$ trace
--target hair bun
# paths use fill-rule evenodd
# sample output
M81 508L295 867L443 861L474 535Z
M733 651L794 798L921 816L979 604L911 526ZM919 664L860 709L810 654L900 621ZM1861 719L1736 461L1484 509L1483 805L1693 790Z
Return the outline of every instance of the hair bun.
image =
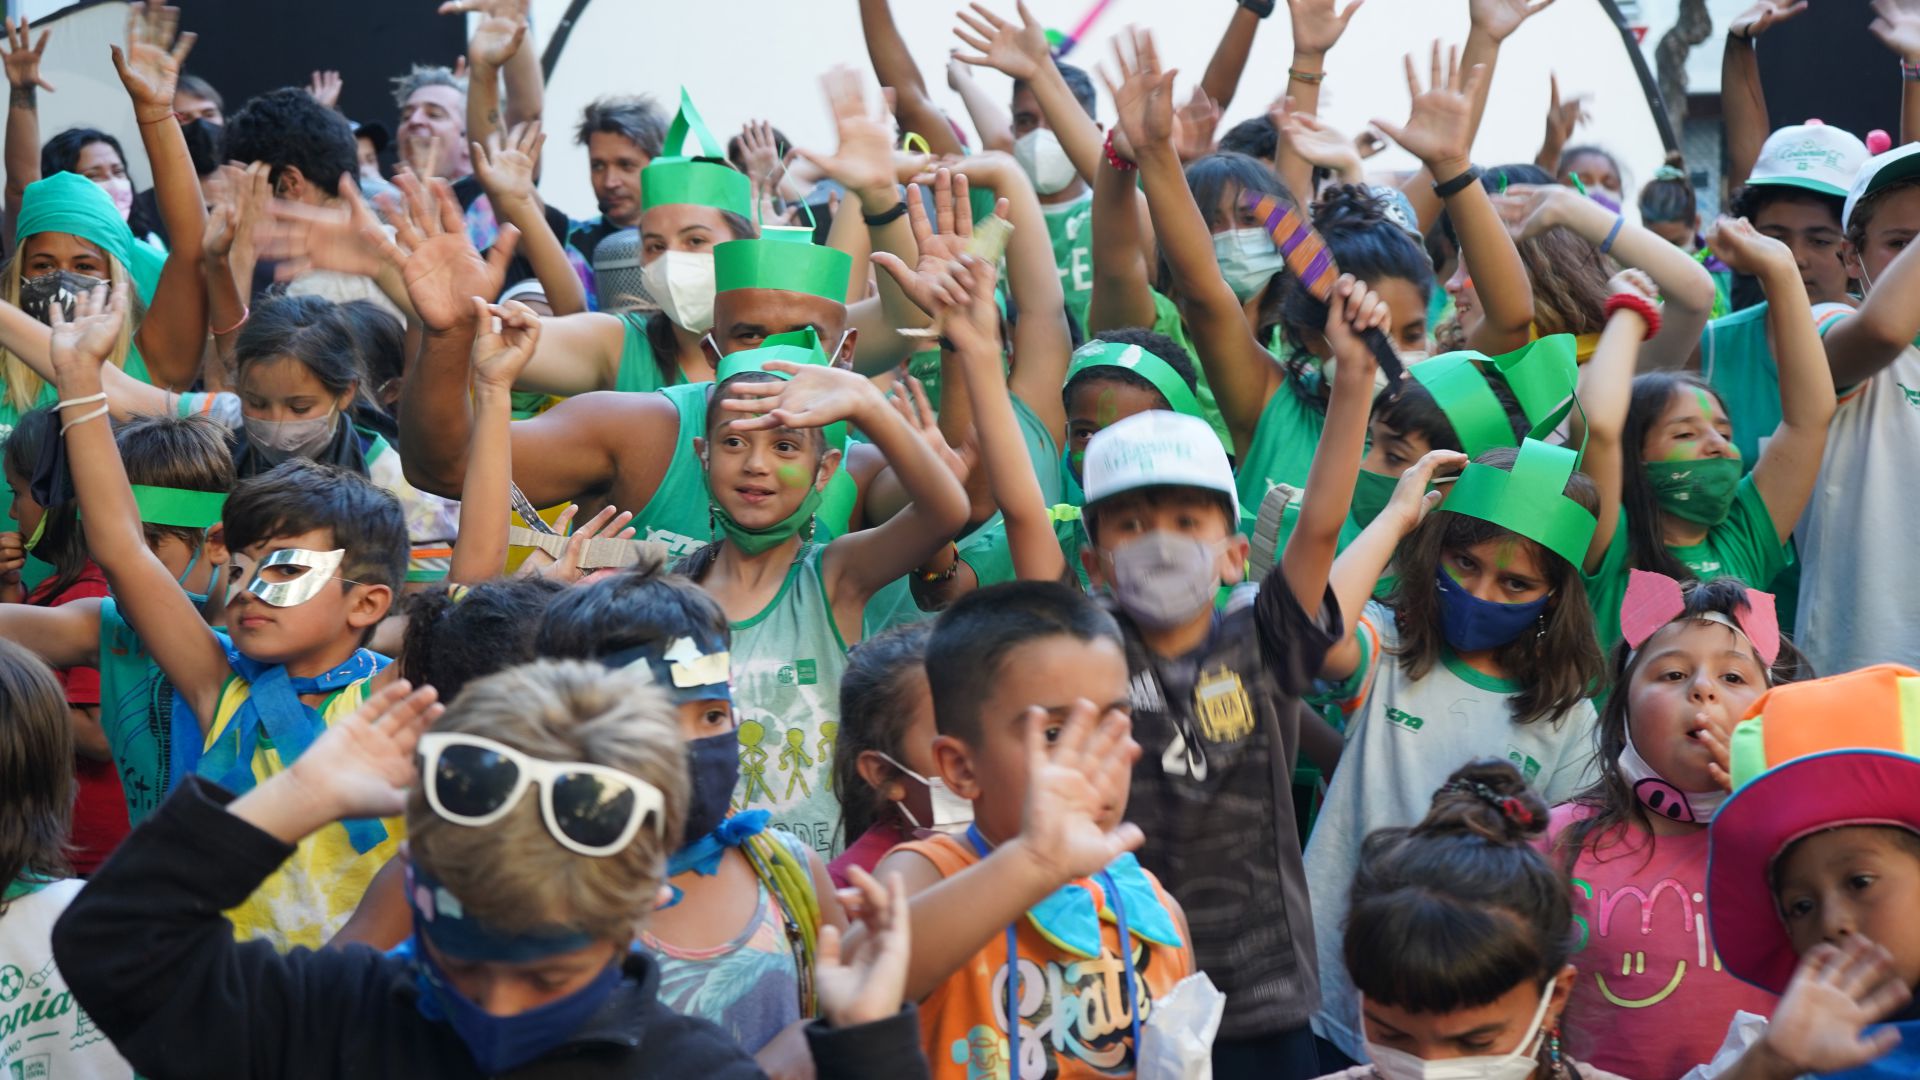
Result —
M1391 222L1384 200L1367 186L1358 184L1339 184L1328 187L1312 207L1312 218L1315 229L1322 232L1361 229Z
M1415 834L1470 833L1497 843L1518 846L1545 832L1548 822L1548 809L1543 799L1529 787L1513 764L1500 759L1484 758L1473 761L1454 772L1435 794L1425 819L1413 830Z

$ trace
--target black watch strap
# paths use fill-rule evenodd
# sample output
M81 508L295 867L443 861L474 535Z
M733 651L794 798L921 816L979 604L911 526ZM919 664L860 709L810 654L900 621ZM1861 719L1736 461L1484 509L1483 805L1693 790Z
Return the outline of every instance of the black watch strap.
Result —
M1237 0L1240 6L1247 9L1261 19L1265 19L1271 15L1275 7L1275 0Z
M904 198L890 208L877 214L863 214L864 223L870 227L879 227L887 225L899 219L908 213L908 207Z
M1477 166L1470 166L1466 171L1444 182L1437 181L1432 185L1434 193L1442 200L1459 193L1482 178L1482 170Z

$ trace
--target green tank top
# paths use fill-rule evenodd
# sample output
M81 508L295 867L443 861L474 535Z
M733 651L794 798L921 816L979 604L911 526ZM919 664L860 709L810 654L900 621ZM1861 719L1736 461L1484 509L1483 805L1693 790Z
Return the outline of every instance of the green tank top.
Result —
M1294 376L1289 375L1267 403L1245 454L1238 463L1236 476L1243 516L1257 517L1262 500L1273 486L1283 483L1304 489L1325 421L1325 412L1303 396Z
M685 384L685 379L676 362L669 378L663 375L646 331L647 314L630 312L619 316L624 324L624 338L621 356L613 389L625 392L649 392L662 390L668 386Z
M732 624L731 658L741 763L733 804L737 810L771 810L773 825L788 831L827 860L838 850L839 803L831 785L833 749L838 734L840 681L846 666L847 649L835 622L821 571L823 544L803 544L776 597L757 616Z

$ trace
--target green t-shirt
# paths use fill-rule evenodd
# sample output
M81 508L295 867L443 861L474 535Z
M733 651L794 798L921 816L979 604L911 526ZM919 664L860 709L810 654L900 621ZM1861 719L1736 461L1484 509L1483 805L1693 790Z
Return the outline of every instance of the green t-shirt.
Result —
M1084 197L1069 203L1042 207L1056 261L1067 308L1081 328L1085 329L1092 284L1091 225L1091 192Z
M1004 520L995 520L958 544L959 558L974 572L979 589L1017 580ZM1080 506L1061 504L1050 507L1050 515L1061 552L1083 590L1090 590L1091 586L1081 559L1081 551L1086 541Z
M1290 376L1273 394L1264 410L1245 454L1237 465L1236 476L1243 516L1257 516L1263 499L1272 486L1282 483L1304 490L1310 468L1325 422L1325 413L1317 403L1304 398L1295 378Z
M1231 457L1233 450L1231 434L1221 414L1207 378L1204 365L1193 346L1184 325L1176 304L1169 298L1157 291L1152 291L1155 316L1151 329L1170 338L1186 350L1192 361L1196 376L1195 394L1203 416L1214 430Z
M1779 375L1767 331L1768 304L1764 302L1710 322L1703 331L1700 344L1700 369L1724 402L1733 430L1733 440L1745 462L1757 462L1763 442L1772 436L1782 421Z
M1741 480L1728 518L1710 530L1704 543L1668 550L1702 580L1726 576L1735 577L1753 588L1765 589L1789 565L1788 547L1780 542L1774 522L1750 474ZM1620 614L1631 567L1626 512L1622 508L1616 530L1598 571L1584 576L1589 601L1596 619L1596 631L1604 653L1621 640Z
M118 772L130 824L137 825L163 802L169 786L169 748L173 687L119 610L116 599L104 598L100 611L100 642L98 664L100 683L100 721Z

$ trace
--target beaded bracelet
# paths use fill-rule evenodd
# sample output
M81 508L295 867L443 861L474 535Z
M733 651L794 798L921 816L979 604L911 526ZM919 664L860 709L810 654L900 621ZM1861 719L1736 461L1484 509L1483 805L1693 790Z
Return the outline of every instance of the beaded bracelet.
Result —
M1113 132L1110 128L1105 137L1104 146L1105 157L1110 167L1121 172L1132 172L1138 169L1137 163L1130 161L1118 154L1113 143Z
M1640 315L1648 326L1642 340L1649 340L1658 334L1662 323L1661 315L1656 305L1645 297L1635 293L1622 292L1613 294L1606 302L1603 315L1609 320L1617 310L1630 310Z

